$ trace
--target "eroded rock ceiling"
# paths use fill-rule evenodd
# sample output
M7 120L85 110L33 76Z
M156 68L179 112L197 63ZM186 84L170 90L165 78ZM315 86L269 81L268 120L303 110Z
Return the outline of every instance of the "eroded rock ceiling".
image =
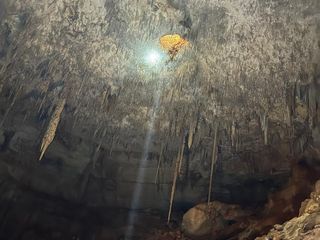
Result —
M270 153L266 150L276 146L292 153L292 148L303 151L312 137L318 134L317 126L319 118L320 52L320 2L316 0L287 0L283 1L267 0L230 0L53 0L5 0L0 2L0 48L1 120L5 138L2 149L7 144L16 157L37 160L40 154L40 143L56 108L62 100L65 102L54 141L44 156L69 167L79 173L85 172L89 163L95 165L103 152L105 158L116 159L115 152L120 156L118 164L139 156L143 151L146 135L153 119L153 137L149 152L151 159L165 149L165 157L169 163L176 157L181 139L186 132L191 135L190 150L192 154L189 169L198 170L205 178L208 174L214 126L218 121L220 125L219 144L232 164L225 160L225 171L250 171L252 156L260 156L254 170L269 171L275 168L287 168L289 163L279 163L279 151ZM189 41L190 45L180 52L175 59L155 67L148 67L143 60L147 50L158 47L161 35L178 33ZM14 172L12 174L21 180L27 177L24 173ZM270 158L276 159L276 165L268 164ZM245 158L250 162L238 163L239 158ZM50 178L39 173L37 178Z

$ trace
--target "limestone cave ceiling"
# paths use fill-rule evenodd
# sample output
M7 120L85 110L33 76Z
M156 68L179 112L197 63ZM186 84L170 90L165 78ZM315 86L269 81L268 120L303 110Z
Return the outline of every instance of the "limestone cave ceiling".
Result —
M273 127L281 139L290 138L290 128L300 123L312 128L319 118L317 111L319 97L315 89L319 87L320 61L320 2L316 0L247 0L74 0L1 0L0 5L0 48L1 124L7 128L28 122L39 131L36 141L25 143L33 152L40 151L39 145L58 106L63 101L61 113L56 120L58 138L70 148L82 139L94 142L98 147L110 150L114 148L141 152L152 114L156 115L154 119L155 134L153 147L159 151L162 141L177 152L181 136L186 131L194 137L194 149L213 136L214 123L218 122L225 131L231 145L240 145L258 138L266 145L273 134L268 132L269 126ZM166 34L179 34L191 43L172 60L160 66L148 67L143 62L145 51L158 47L160 37ZM251 126L259 126L261 132L249 141L245 134ZM155 112L154 101L159 93L159 103Z

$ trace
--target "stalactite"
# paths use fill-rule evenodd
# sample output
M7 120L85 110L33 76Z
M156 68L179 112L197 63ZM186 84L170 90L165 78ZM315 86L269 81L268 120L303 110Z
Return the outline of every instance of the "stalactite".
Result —
M100 150L107 130L105 129L104 129L101 136L99 143L96 148L93 154L93 169L95 169L97 160L98 160Z
M172 88L169 92L168 100L169 99L170 99L169 101L170 105L173 101L174 93L174 88Z
M0 124L0 128L3 125L9 113L13 107L21 90L23 88L20 86L15 93L13 99L10 104L6 111Z
M265 121L264 134L264 144L267 145L268 143L268 128L269 130L268 118L269 117L265 116L265 120L263 121Z
M44 96L41 100L40 105L39 103L38 113L40 113L40 111L41 111L46 99L47 99L47 95L49 87L49 81L47 81L40 86L40 92L45 95Z
M72 131L75 127L77 123L78 119L78 116L75 112L73 115L74 118L73 121L71 128Z
M319 126L320 120L320 90L317 95L318 95L318 97L316 101L316 106L317 106L316 110L315 123L316 126Z
M231 132L231 144L233 148L236 144L236 125L235 121L232 121Z
M165 144L161 143L160 155L159 156L157 168L156 173L155 179L155 183L156 185L159 184L160 180L159 182L159 175L160 169L162 162L163 155L164 145Z
M28 112L26 113L25 114L23 120L23 124L25 122L29 115L29 112Z
M304 138L302 137L298 140L299 144L299 148L301 155L304 151L304 143L305 145Z
M47 113L45 113L49 116L53 116L54 112L56 108L52 103L48 109Z
M296 96L297 92L301 92L297 90L299 86L295 85L287 88L286 100L287 114L287 123L289 127L289 131L288 134L290 139L292 139L294 132L293 120L296 110Z
M63 99L59 101L54 112L53 113L48 126L47 129L47 130L42 140L40 151L40 153L39 162L43 157L43 156L46 151L48 147L52 142L55 136L56 131L61 117L62 112L64 108L66 101L67 100Z
M171 219L172 209L173 205L174 197L176 190L177 181L179 172L180 159L180 154L181 150L180 150L176 159L176 161L173 175L172 188L171 186L170 202L169 209L167 223L169 224Z
M172 132L173 130L172 129L173 127L172 120L169 120L169 127L168 125L169 136L172 137L173 136Z
M78 90L75 95L77 99L78 98L79 100L82 91L85 80L87 75L85 74L82 79L81 83L78 89Z
M184 142L183 152L181 152L181 157L179 169L179 179L181 183L185 183L186 180L188 176L189 166L189 152L187 140L187 135Z
M0 82L0 93L1 95L4 85L4 84Z
M95 151L94 151L92 159L93 159L92 161L92 165L93 169L95 169L97 160L99 156L100 149L102 144L102 142L101 140L95 149Z
M94 130L93 134L93 138L94 140L97 135L99 131L99 127L98 127Z
M215 123L214 132L214 139L212 149L212 156L210 172L209 188L208 191L208 205L211 201L211 197L213 181L214 165L215 167L217 156L217 150L218 134L219 124L217 123Z
M192 145L195 146L199 146L201 140L200 127L200 112L198 111L200 111L198 108L197 117L195 121L194 130L193 137L193 141Z
M106 91L103 91L100 104L101 104L100 111L102 110L105 103L107 99L108 90L104 90Z
M111 144L109 152L109 156L113 155L112 154L113 148L114 146L115 136L113 135L111 140Z
M38 108L38 111L36 112L40 113L42 110L42 108L45 102L46 98L46 97L47 96L43 97Z
M192 145L193 141L195 126L194 128L194 123L192 122L189 127L188 138L188 148L190 149Z
M309 86L308 99L309 106L308 107L308 112L309 118L308 116L309 122L309 126L311 130L315 125L315 121L317 113L317 100L316 102L317 96L316 87L314 85L310 85L312 86Z
M240 142L241 144L240 140L241 142L239 131L238 129L236 132L236 146L235 147L236 151L239 151L240 147Z
M183 138L180 149L179 158L179 167L178 172L180 178L182 174L182 167L184 159L185 143L185 139L183 136Z
M293 126L292 125L292 118L293 118L291 109L289 105L287 103L286 109L287 113L287 117L286 121L289 127Z
M261 129L263 133L264 144L267 145L268 143L268 120L267 113L264 113L260 114L260 119Z
M176 190L176 188L178 177L180 173L181 167L181 162L183 158L184 147L185 143L185 137L183 136L182 138L181 145L179 148L178 154L176 160L173 176L170 198L170 204L169 208L168 217L167 223L169 224L170 223L172 210L174 198Z

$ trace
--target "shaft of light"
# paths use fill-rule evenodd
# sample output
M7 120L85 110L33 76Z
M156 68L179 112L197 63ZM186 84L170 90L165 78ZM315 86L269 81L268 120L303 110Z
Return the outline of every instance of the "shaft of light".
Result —
M138 173L134 190L129 214L128 219L128 223L125 235L125 240L131 240L133 236L134 230L134 223L136 219L136 215L135 211L139 206L139 202L143 188L143 182L145 177L145 173L150 146L154 133L154 124L158 110L160 102L161 89L161 85L159 84L154 95L154 101L152 109L150 116L150 119L146 136L145 141L143 153L140 161L139 166Z

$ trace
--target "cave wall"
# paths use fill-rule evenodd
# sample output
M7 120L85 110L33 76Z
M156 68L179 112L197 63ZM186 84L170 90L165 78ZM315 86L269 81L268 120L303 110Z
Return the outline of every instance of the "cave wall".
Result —
M272 1L163 1L108 1L96 0L20 1L0 1L0 60L1 170L3 179L13 179L23 186L76 202L83 202L93 206L108 206L129 207L137 179L151 117L155 114L150 147L148 151L141 200L141 208L167 208L175 160L185 134L192 135L191 145L184 157L187 177L178 182L176 201L187 205L206 200L215 124L219 123L218 158L213 190L214 197L222 201L238 203L265 201L269 192L284 184L289 177L292 160L304 158L314 165L318 165L319 149L319 73L319 4L318 0ZM191 45L164 68L151 70L142 63L144 50L155 47L161 35L168 33L178 33L188 39ZM60 121L53 141L39 163L40 145L56 107L63 98L65 102ZM161 151L164 157L158 184L154 183ZM156 112L153 108L156 92L160 92L160 102Z

